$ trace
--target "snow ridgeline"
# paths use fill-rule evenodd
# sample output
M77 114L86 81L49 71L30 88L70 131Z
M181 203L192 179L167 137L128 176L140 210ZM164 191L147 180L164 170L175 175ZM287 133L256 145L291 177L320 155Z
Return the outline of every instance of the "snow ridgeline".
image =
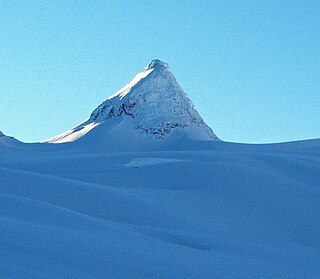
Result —
M125 86L111 96L94 110L86 121L60 135L50 139L46 142L56 143L60 143L73 141L82 137L93 129L98 125L117 119L113 124L118 126L119 122L126 122L120 125L126 129L134 129L138 132L137 134L147 135L154 139L164 139L175 130L186 138L190 138L198 140L219 140L208 125L204 121L197 111L185 92L181 88L170 70L168 64L157 59L152 61ZM123 131L124 135L127 132Z

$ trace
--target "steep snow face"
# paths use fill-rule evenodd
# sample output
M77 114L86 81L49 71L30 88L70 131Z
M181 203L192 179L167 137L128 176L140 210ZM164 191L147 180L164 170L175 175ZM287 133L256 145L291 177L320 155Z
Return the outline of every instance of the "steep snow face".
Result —
M6 137L5 136L0 130L0 138L2 137Z
M157 59L152 61L125 86L119 90L96 108L87 120L76 127L58 136L47 141L57 143L72 141L81 137L89 132L98 125L117 119L114 123L124 122L128 125L121 124L122 127L136 130L137 135L142 134L154 139L164 139L176 129L186 137L198 140L219 140L208 125L206 125L202 118L196 110L187 95L181 88L170 70L169 65Z

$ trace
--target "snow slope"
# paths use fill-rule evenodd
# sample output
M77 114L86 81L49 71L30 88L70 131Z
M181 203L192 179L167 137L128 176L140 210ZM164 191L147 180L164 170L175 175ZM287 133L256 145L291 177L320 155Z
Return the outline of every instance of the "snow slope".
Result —
M89 118L77 126L61 134L45 141L52 143L61 143L70 142L83 138L81 137L90 138L92 130L99 126L103 126L94 138L100 138L107 139L116 133L123 136L127 134L131 134L135 141L148 138L158 139L166 139L173 134L177 134L181 137L194 140L218 140L217 136L212 132L211 128L207 126L199 114L186 94L179 85L170 70L168 64L157 59L152 61L125 86L110 97L93 111Z
M248 278L311 279L320 278L320 139L280 144L254 145L221 142L204 122L174 78L167 64L158 60L154 60L127 85L105 101L82 124L44 143L25 144L0 133L0 278L72 278L145 279L154 278L177 279Z
M6 135L0 131L0 147L3 146L8 146L12 147L22 145L22 142L21 142L14 138Z
M96 150L87 150L76 144L22 144L18 146L0 146L0 278L211 278L319 278L320 274L320 140L282 144L268 145L246 145L212 141L203 145L188 146L177 151L172 149L162 150L121 152L102 151L98 146Z

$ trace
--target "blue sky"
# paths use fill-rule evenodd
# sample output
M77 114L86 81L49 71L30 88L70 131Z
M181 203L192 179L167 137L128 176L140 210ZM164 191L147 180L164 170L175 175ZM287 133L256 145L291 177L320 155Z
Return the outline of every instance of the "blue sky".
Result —
M36 141L45 139L69 129L88 117L94 108L126 83L152 59L157 58L168 62L179 83L193 101L202 116L220 138L227 141L261 143L314 138L320 138L320 1L314 1L109 1L25 1L1 0L0 5L0 130L23 141Z

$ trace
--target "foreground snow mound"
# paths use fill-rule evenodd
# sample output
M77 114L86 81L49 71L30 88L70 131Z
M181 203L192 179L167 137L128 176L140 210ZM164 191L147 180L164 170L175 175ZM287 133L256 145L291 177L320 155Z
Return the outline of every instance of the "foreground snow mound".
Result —
M320 278L320 155L319 140L288 144L268 145L245 145L210 141L206 150L118 152L89 152L75 144L26 144L22 149L4 148L0 150L0 278L72 278L145 279L155 278L176 279L248 278L257 279L313 279ZM40 151L40 146L50 147L50 151ZM66 145L75 149L63 150Z
M156 139L163 139L173 132L181 134L186 138L197 140L218 140L217 136L212 132L211 128L207 126L195 108L185 92L180 87L170 70L168 64L159 60L152 60L145 69L139 73L125 86L110 97L93 111L88 120L85 121L76 127L60 135L50 139L46 142L57 143L70 142L78 139L82 137L99 125L108 124L102 133L107 133L116 127L121 127L120 134L126 135L129 129L135 130L136 136L146 136Z

